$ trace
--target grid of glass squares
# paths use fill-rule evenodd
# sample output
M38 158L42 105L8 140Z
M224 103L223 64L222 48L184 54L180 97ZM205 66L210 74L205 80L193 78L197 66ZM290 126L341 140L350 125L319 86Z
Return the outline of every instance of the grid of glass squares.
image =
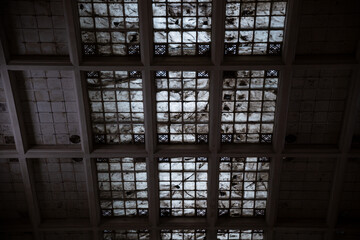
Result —
M161 229L160 239L163 240L170 240L174 239L181 240L201 240L201 239L205 240L206 238L206 231L203 229L195 229L197 230L189 229L182 229L184 230L172 229L174 230L163 229L162 231Z
M138 1L136 0L117 1L107 0L78 0L78 8L81 32L81 37L83 45L83 55L91 55L104 56L108 55L140 55L139 30L139 24Z
M3 15L8 15L9 21L9 26L3 26L7 31L6 36L8 37L8 41L11 53L17 55L68 55L68 48L67 35L64 17L64 12L63 1L59 0L48 0L44 1L32 0L12 0L10 1L3 1L2 7L3 9Z
M208 160L204 157L174 157L168 158L164 157L162 158L158 158L159 182L160 214L161 217L179 216L195 216L202 217L206 216L207 200L207 180Z
M245 70L241 71L230 71L224 72L222 99L221 133L221 139L222 143L272 143L272 137L276 104L279 71L275 70Z
M144 143L144 135L145 131L144 122L143 93L141 72L137 71L100 71L98 72L86 72L87 80L88 92L91 109L91 115L94 138L95 143L100 144L117 144Z
M229 240L233 239L250 240L263 240L264 238L263 230L218 230L217 233L217 239L220 240Z
M104 230L103 233L103 240L121 239L136 240L145 240L150 239L150 234L148 230Z
M62 144L66 145L73 144L71 140L72 136L75 136L81 141L79 136L80 134L76 97L74 87L74 81L72 72L68 71L52 71L33 70L29 71L15 72L18 85L18 89L21 101L22 110L28 138L28 142L35 145L40 144L46 145L53 144Z
M153 0L152 8L153 12L154 42L154 51L155 55L179 56L180 55L210 55L211 30L212 0L188 0L184 1L176 0Z
M242 217L256 217L265 215L269 175L270 159L266 157L223 157L220 159L219 178L219 201L218 199L219 216Z
M287 0L226 0L226 7L225 30L225 55L280 55L283 40Z
M123 216L129 217L134 216L148 216L148 203L147 180L146 163L145 158L127 158L97 158L96 160L98 185L101 213L102 217Z
M159 143L207 143L209 128L208 124L209 118L209 73L205 71L156 71L155 75L156 89L157 129Z

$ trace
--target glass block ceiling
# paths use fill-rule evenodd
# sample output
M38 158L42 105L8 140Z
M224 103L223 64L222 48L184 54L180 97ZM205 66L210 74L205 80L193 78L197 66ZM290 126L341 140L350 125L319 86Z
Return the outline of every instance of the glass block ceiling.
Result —
M281 51L284 34L285 19L286 11L286 1L280 0L268 1L270 0L226 0L226 7L225 30L225 55L280 55Z
M84 55L95 56L118 55L122 56L129 55L140 55L139 34L139 22L138 5L137 0L116 1L108 0L78 0L78 9L83 50Z

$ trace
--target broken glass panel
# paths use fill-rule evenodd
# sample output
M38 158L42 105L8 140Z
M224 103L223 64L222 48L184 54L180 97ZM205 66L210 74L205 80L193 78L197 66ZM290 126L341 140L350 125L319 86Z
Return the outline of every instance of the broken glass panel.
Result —
M139 28L139 21L138 4L137 0L116 1L108 0L78 0L78 8L81 32L81 37L83 45L83 51L84 55L106 56L107 55L140 55Z
M145 158L131 158L126 157L122 158L96 158L98 188L100 203L101 214L103 217L132 216L148 216L148 203L147 180L146 163Z
M155 55L179 56L184 55L210 55L211 30L212 0L194 0L190 1L157 0L153 0L152 8L153 12L154 43Z
M227 0L226 5L225 32L225 55L280 55L282 46L284 31L287 0Z
M242 217L260 217L265 215L266 204L268 191L268 186L270 162L270 158L266 157L223 157L220 159L219 188L218 210L219 216Z
M136 240L146 240L150 239L150 234L148 230L104 230L103 233L103 240L121 239Z
M203 157L174 157L168 158L162 157L164 158L158 158L159 182L160 214L161 217L181 216L191 216L204 217L206 216L207 202L207 182L208 174L207 176L208 165L207 158Z
M251 71L244 70L240 71L230 71L224 72L222 99L221 138L222 143L271 143L274 125L274 114L275 114L279 72L275 70L253 70Z
M144 122L143 96L141 71L100 71L98 72L87 72L87 79L88 93L90 105L93 131L95 143L102 144L125 144L136 143L143 144L145 131Z
M194 71L158 71L155 73L156 91L157 124L158 143L207 143L209 129L208 125L209 119L209 74L205 71L198 72Z
M197 230L187 229L179 230L175 229L169 230L171 229L163 229L165 230L161 230L161 240L170 240L174 239L183 240L201 240L201 239L205 240L206 238L206 231L203 229L195 229Z
M262 240L264 239L264 235L263 230L218 230L217 233L217 239L220 240L229 240L233 239L250 240Z

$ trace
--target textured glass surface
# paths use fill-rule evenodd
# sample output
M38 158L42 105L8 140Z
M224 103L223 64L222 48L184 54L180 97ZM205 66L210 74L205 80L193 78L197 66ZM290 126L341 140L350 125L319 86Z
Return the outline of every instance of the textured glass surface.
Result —
M164 230L166 229L162 230L161 231L160 239L163 240L171 240L175 239L180 240L201 240L201 239L205 240L206 238L206 231L202 229L193 230L189 229L179 230L176 229L172 230Z
M95 143L102 144L117 144L144 143L144 120L143 97L141 72L135 71L101 71L99 72L87 72L87 78L88 92L91 108L91 115L93 131Z
M156 95L157 123L158 143L207 143L209 129L208 125L209 119L209 73L204 71L199 72L191 71L157 71L155 75L156 86L157 90Z
M208 177L207 175L208 165L207 158L203 157L174 157L170 158L158 158L159 182L160 214L161 217L178 216L197 216L202 217L206 216L207 200L207 181Z
M148 204L147 181L146 165L145 158L98 158L96 161L98 186L100 202L101 213L103 217L120 216L148 216Z
M241 240L263 240L264 238L263 230L218 230L217 235L217 239L220 240L230 240L234 239Z
M13 145L15 144L14 139L11 121L10 118L9 112L6 100L5 92L3 88L3 83L0 75L0 145Z
M275 70L266 70L268 71L258 70L247 71L236 71L224 72L222 100L221 133L221 141L224 143L271 143L274 123L274 117L276 106L278 79L279 72Z
M137 0L116 1L110 0L78 0L78 8L80 20L81 36L83 47L83 55L96 55L100 56L113 55L139 55L140 51L139 36L139 17Z
M103 240L127 239L130 240L145 240L150 239L150 235L148 230L104 230L103 233Z
M182 1L178 0L153 0L152 11L153 9L154 45L155 55L166 55L170 56L187 55L210 55L211 30L211 23L212 5L211 0L186 0Z
M242 217L251 217L264 216L265 214L266 204L268 192L268 183L269 177L270 159L266 157L245 157L247 158L239 157L222 157L220 162L219 185L219 201L218 199L219 216Z
M227 0L226 5L225 34L225 55L280 55L283 40L286 10L286 0Z
M71 136L75 135L79 136L80 134L78 115L78 110L74 88L74 81L72 72L68 71L52 71L32 70L30 71L16 72L16 77L18 84L18 89L21 101L23 115L29 142L30 144L49 145L64 144L68 145L73 143L70 140Z
M59 0L10 0L6 1L2 1L2 15L8 15L8 27L4 20L3 28L7 30L8 43L12 54L19 55L68 55L68 47L66 27L64 17L64 12L63 1Z

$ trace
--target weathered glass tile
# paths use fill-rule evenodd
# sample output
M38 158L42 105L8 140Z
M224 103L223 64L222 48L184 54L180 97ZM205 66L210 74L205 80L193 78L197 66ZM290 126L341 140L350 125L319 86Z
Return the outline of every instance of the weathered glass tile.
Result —
M226 7L225 30L225 55L280 55L283 40L287 0L226 0Z
M91 56L92 55L98 56L117 55L125 56L126 55L140 55L139 28L139 21L138 4L137 0L117 1L107 0L103 1L93 0L78 0L78 8L81 33L81 37L83 45L83 54Z
M90 104L92 124L95 143L100 144L125 144L138 143L143 144L145 131L144 122L143 96L141 72L135 71L101 71L97 72L87 72L87 79L88 95Z
M235 230L229 229L231 230L218 230L217 233L217 239L220 240L242 239L247 240L263 240L264 238L264 234L263 230Z
M210 55L211 30L212 0L175 1L169 0L153 0L152 8L153 12L154 44L155 55L179 56L184 55Z
M164 158L158 158L159 182L160 214L161 217L179 216L193 216L202 217L206 216L207 202L207 175L208 165L207 158L203 157L176 157L168 158L162 157Z
M266 203L267 199L270 163L270 159L266 157L245 157L247 158L239 157L238 158L232 157L222 157L220 162L219 173L219 201L218 199L219 216L242 217L256 217L265 215Z
M174 239L185 240L202 240L200 239L205 240L206 238L206 231L203 229L191 230L193 229L185 229L181 230L175 229L169 230L171 229L163 229L162 231L161 229L160 239L163 240L170 240Z
M277 93L279 71L273 70L266 70L268 71L259 70L243 71L237 71L224 72L222 103L221 130L221 139L222 143L271 143L272 139Z
M157 124L158 143L208 143L209 101L209 76L208 72L184 71L158 71L155 73L156 95Z
M97 173L98 187L100 203L101 214L103 217L130 216L140 216L144 217L148 215L148 203L147 180L146 163L144 158L96 158Z
M145 240L150 239L150 234L148 230L104 230L103 232L102 239L106 240L113 239L119 239L138 240Z

